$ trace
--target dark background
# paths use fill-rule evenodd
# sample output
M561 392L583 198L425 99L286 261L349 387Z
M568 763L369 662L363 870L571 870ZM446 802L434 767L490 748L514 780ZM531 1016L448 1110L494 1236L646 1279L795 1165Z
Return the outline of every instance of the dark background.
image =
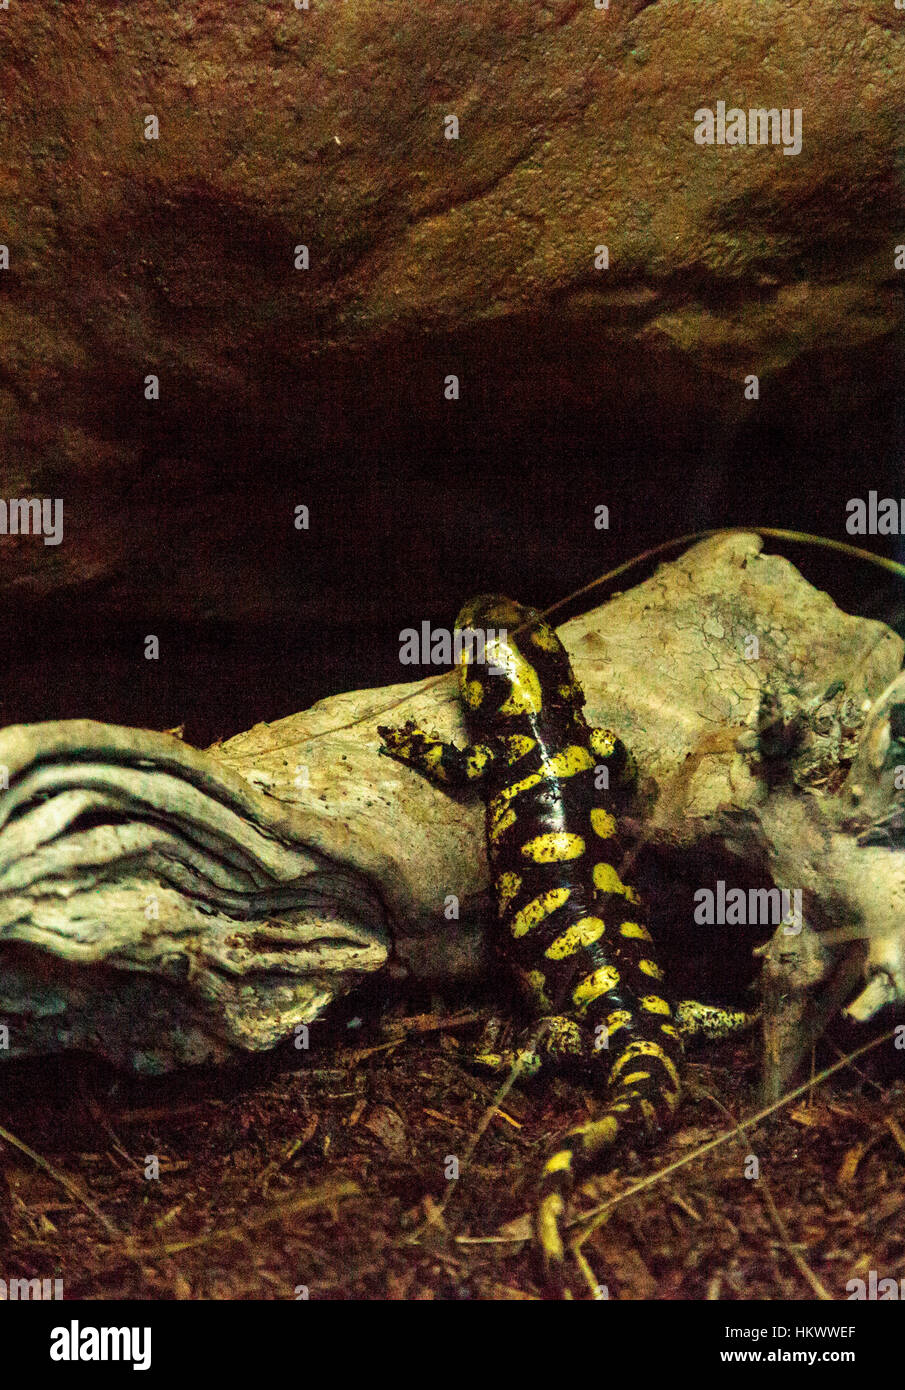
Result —
M22 604L2 616L7 678L0 697L2 723L78 716L162 728L184 723L186 739L201 746L339 691L416 678L419 670L398 665L399 630L424 620L448 626L471 593L497 589L544 607L639 552L682 533L722 525L769 525L827 535L895 557L899 538L847 536L845 502L851 496L902 495L903 405L889 383L902 377L903 353L893 338L867 348L853 378L851 357L818 356L778 382L761 382L761 400L745 403L739 379L703 378L676 354L643 352L528 319L481 330L480 339L437 335L386 342L378 351L293 367L275 347L271 371L255 369L268 386L267 401L229 406L170 392L149 406L130 382L86 381L83 415L98 435L131 442L144 464L117 494L76 480L64 499L66 539L129 527L134 533L129 573ZM845 608L902 626L905 585L877 568L839 554L767 540ZM575 606L586 608L645 577L648 564ZM462 378L461 400L443 400L443 379L451 371ZM311 510L310 530L293 530L293 508L303 501ZM148 632L162 640L158 662L142 656ZM594 508L610 507L610 531L594 529Z

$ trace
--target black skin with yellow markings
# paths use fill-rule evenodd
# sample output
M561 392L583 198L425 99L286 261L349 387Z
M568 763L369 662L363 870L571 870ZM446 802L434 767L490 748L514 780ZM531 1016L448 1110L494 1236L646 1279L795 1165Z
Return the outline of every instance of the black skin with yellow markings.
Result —
M617 873L623 854L611 794L597 786L604 764L614 785L627 768L627 751L611 732L590 728L583 715L584 696L559 637L537 612L499 596L479 596L464 607L457 620L457 630L505 631L505 639L487 647L482 665L471 659L466 645L460 667L460 689L473 742L464 751L408 724L402 729L380 728L384 752L447 788L478 785L486 802L487 847L497 905L498 947L524 986L534 1013L548 1020L543 1061L581 1060L607 1102L598 1118L575 1127L559 1141L543 1169L535 1225L549 1290L561 1292L564 1286L561 1223L572 1185L601 1167L606 1154L622 1139L652 1142L670 1121L680 1096L681 1032L663 988L640 897Z

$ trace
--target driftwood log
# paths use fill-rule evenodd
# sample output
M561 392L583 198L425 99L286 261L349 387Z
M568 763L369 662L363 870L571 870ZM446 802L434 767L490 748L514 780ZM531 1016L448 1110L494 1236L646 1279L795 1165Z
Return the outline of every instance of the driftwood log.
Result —
M452 676L329 697L303 713L252 729L204 752L165 734L80 720L9 727L0 737L0 1058L83 1048L145 1073L271 1047L323 1013L332 1000L381 967L442 979L482 969L488 878L480 803L446 796L380 754L376 725L409 719L461 742L465 731ZM781 1088L832 1011L856 993L851 1016L863 1019L905 995L905 860L894 770L903 642L883 624L846 615L781 557L763 554L759 536L741 532L704 541L646 581L559 629L587 696L588 719L615 728L633 750L641 772L636 851L648 840L677 857L716 843L762 867L765 887L785 888L804 910L764 931L765 1076L768 1092ZM451 894L459 903L457 923L443 915Z

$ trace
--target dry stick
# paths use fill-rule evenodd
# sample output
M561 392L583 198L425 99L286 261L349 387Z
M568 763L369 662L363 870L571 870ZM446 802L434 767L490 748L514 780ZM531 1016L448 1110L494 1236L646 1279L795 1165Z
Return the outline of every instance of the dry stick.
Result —
M402 1040L413 1034L422 1034L460 1028L481 1021L485 1014L471 1010L463 1010L456 1014L449 1014L439 1018L428 1014L420 1014L396 1020L391 1020L385 1025L384 1032L398 1032L397 1041Z
M637 555L605 574L553 604L543 615L547 616L630 569L674 547L718 536L725 536L747 532L833 550L865 560L905 578L905 565L848 543L810 533L763 526L736 526L702 530L663 542Z
M579 1269L587 1284L590 1292L595 1301L600 1297L601 1284L592 1269L589 1262L577 1245L572 1252Z
M895 1118L891 1115L886 1115L883 1120L903 1154L905 1154L905 1133Z
M0 1138L27 1156L70 1194L73 1198L86 1207L101 1225L110 1237L117 1240L122 1238L123 1233L111 1222L79 1187L76 1183L51 1165L48 1161L2 1126L0 1126Z
M185 1250L202 1246L222 1238L237 1238L247 1231L261 1227L286 1216L316 1209L348 1197L360 1195L360 1187L350 1180L333 1185L326 1185L280 1204L245 1220L243 1224L225 1228L216 1228L199 1236L180 1241L144 1247L134 1245L130 1236L118 1250L110 1250L110 1258L105 1263L105 1272L109 1273L127 1263L168 1258Z
M785 1250L818 1298L823 1301L833 1301L833 1297L814 1271L808 1265L800 1251L794 1246L787 1226L776 1205L768 1183L762 1179L760 1191L781 1237Z
M481 1013L469 1010L437 1019L427 1015L419 1015L397 1021L384 1026L383 1032L397 1033L389 1041L364 1048L350 1050L353 1066L361 1061L372 1055L398 1047L407 1041L410 1036L461 1028L480 1021L484 1017Z
M872 1040L825 1069L817 1075L752 1115L738 1122L736 1126L704 1144L693 1152L675 1160L664 1168L639 1180L614 1197L573 1219L568 1225L581 1228L575 1242L579 1246L605 1221L607 1213L615 1206L638 1192L656 1184L676 1170L696 1160L748 1128L763 1121L771 1115L848 1065L854 1060L895 1037L896 1033L894 1029Z
M879 1084L869 1077L858 1067L852 1067L853 1072L867 1085L871 1086L882 1095L884 1090ZM831 1039L828 1040L830 1045L838 1057L843 1058L844 1054L841 1048Z

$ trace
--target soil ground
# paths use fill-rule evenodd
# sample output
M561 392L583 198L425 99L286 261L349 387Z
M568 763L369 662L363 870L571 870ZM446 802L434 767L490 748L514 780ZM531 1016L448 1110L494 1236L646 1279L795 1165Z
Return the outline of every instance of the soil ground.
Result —
M463 1064L460 1044L477 1037L486 1009L431 1001L423 1011L372 1011L354 997L327 1026L313 1028L308 1052L288 1048L229 1067L139 1082L86 1057L7 1063L0 1115L0 1245L4 1277L63 1277L66 1298L247 1299L350 1299L528 1299L541 1297L527 1214L537 1165L556 1134L600 1105L581 1088L562 1080L514 1088L505 1097L466 1165L467 1147L496 1095L496 1085ZM669 1173L668 1169L758 1109L758 1048L754 1038L692 1054L677 1128L652 1155L624 1154L610 1172L582 1186L573 1206L580 1213L629 1191L642 1177L660 1173L655 1182L619 1200L581 1249L588 1267L571 1266L575 1296L588 1298L597 1284L617 1299L721 1300L847 1298L846 1284L873 1269L896 1280L905 1274L905 1092L900 1052L885 1044L756 1126ZM830 1040L814 1062L818 1069L842 1055ZM159 1179L144 1176L150 1154L160 1159ZM444 1176L451 1155L462 1165L458 1181Z

